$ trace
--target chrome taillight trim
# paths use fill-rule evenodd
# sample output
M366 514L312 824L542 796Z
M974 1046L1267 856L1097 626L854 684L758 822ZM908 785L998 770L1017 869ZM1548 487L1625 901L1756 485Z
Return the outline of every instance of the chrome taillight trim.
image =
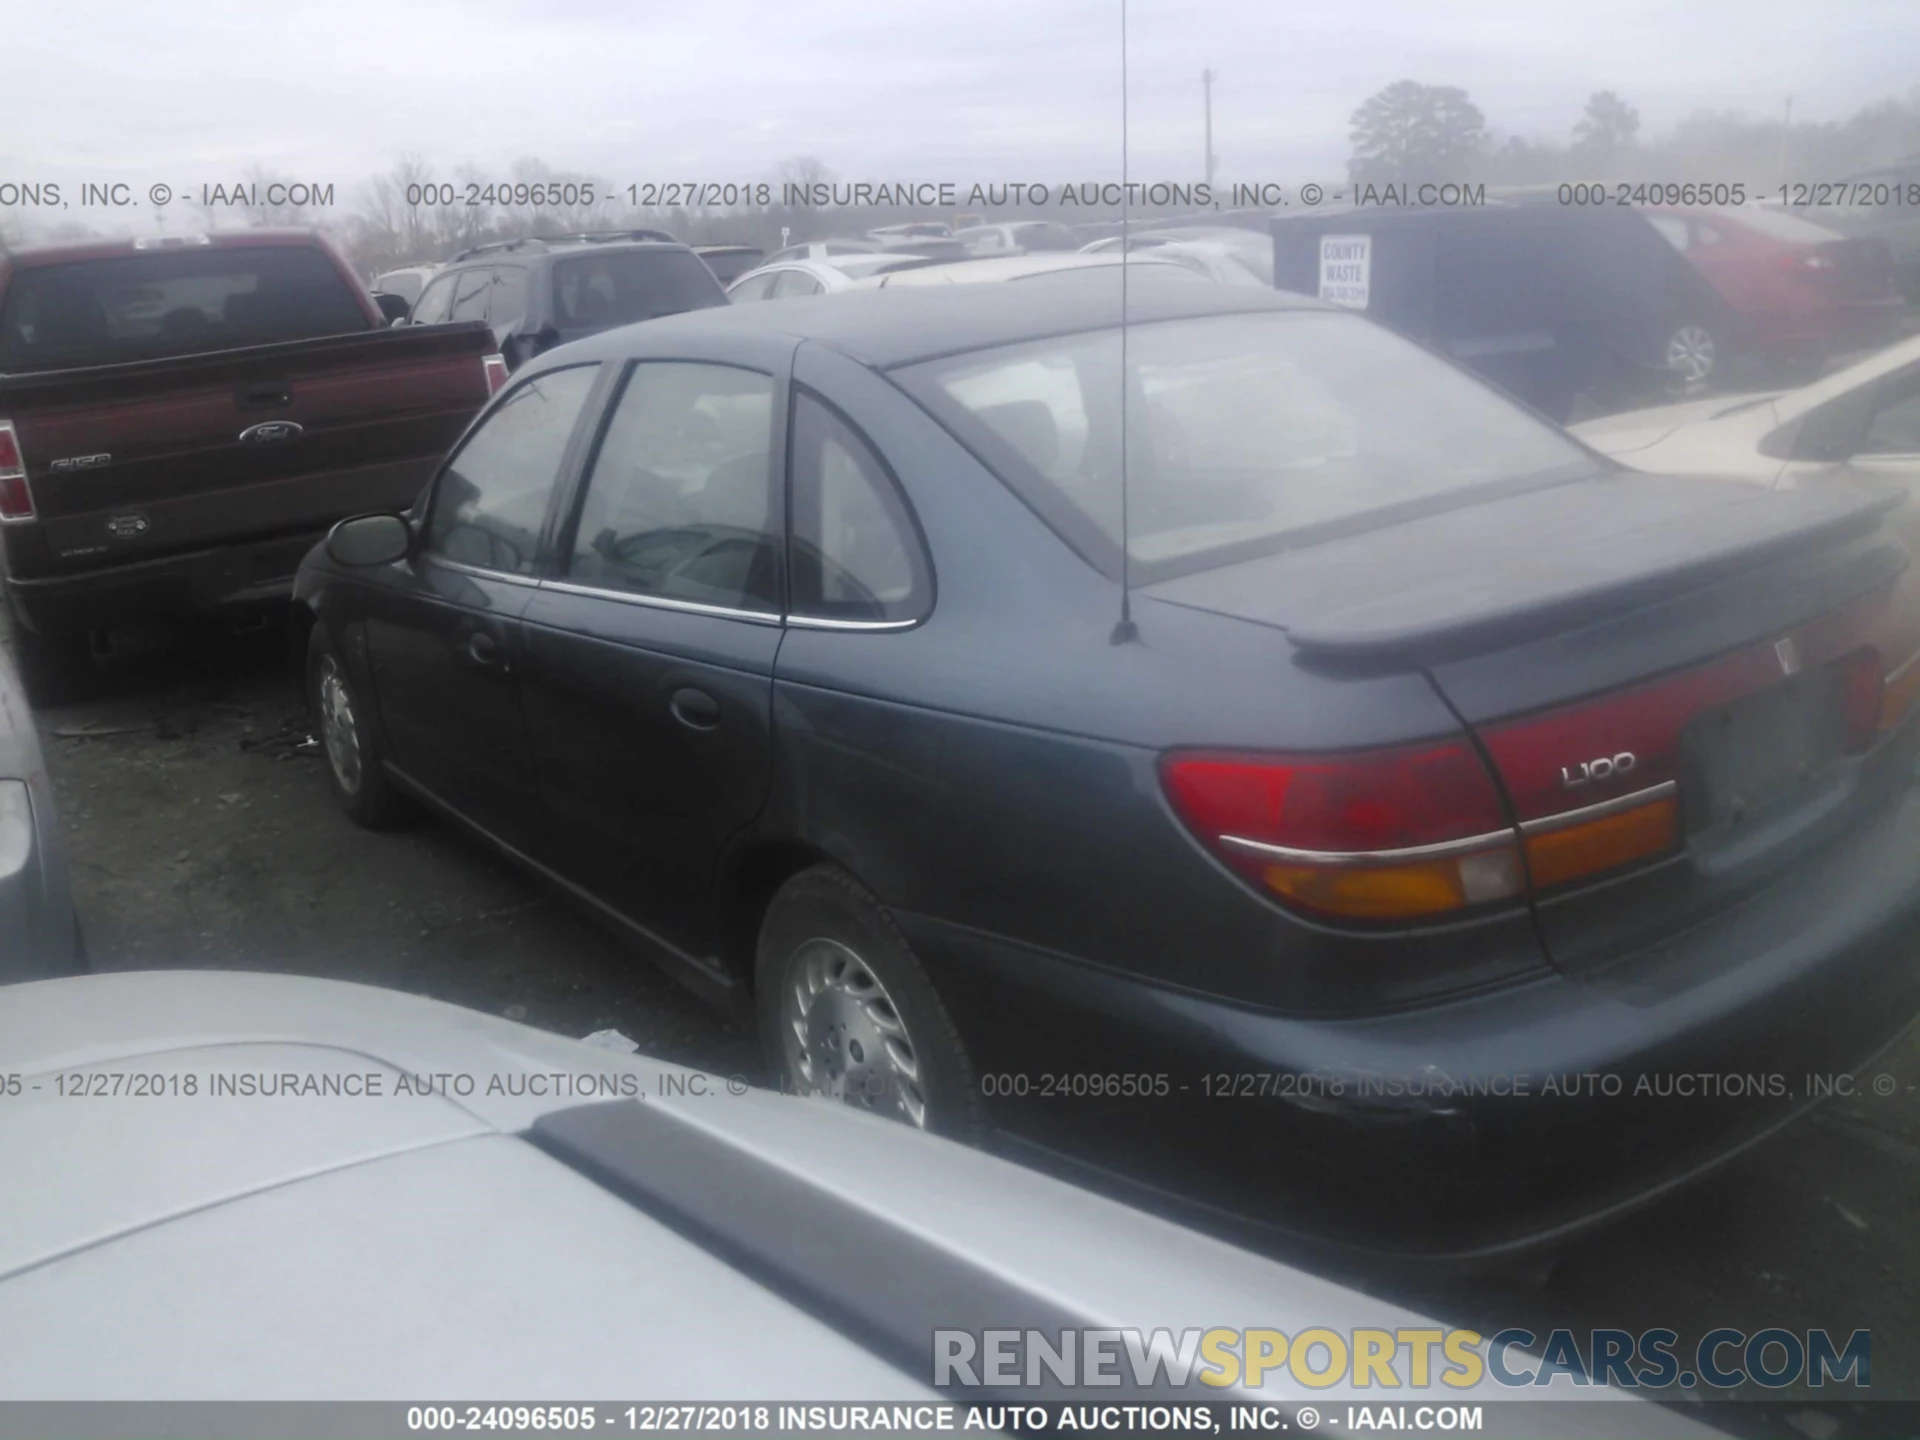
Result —
M1519 827L1521 834L1529 836L1551 833L1678 796L1677 782L1669 780L1662 783L1580 808L1522 822Z

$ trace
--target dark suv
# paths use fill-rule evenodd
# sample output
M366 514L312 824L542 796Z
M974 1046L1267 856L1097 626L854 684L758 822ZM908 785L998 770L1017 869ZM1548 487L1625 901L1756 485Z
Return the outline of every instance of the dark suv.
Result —
M433 279L413 306L406 323L417 325L485 319L510 370L552 347L615 327L662 316L730 303L721 284L695 251L659 231L631 230L494 242L458 253Z

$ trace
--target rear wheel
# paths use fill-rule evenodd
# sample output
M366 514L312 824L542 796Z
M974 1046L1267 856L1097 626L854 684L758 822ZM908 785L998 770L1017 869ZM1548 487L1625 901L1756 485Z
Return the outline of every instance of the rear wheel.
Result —
M1690 321L1677 326L1668 339L1664 348L1664 362L1675 386L1688 390L1704 387L1718 378L1724 369L1723 342L1713 329L1698 321Z
M307 678L309 706L322 743L329 785L339 805L353 821L369 829L385 829L408 817L414 807L392 786L381 765L381 754L368 709L322 626L315 625L309 636L307 652Z
M884 908L849 876L834 866L819 866L796 875L776 894L762 927L756 962L756 989L762 1035L769 1061L791 1093L823 1096L917 1127L971 1142L984 1130L974 1076L953 1023L923 968Z

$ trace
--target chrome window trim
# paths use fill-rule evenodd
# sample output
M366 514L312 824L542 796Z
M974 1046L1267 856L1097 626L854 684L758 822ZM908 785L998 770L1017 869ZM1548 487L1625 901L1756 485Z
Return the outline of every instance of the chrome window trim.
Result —
M796 614L786 616L788 626L824 630L849 631L902 631L915 628L924 622L921 618L898 620L865 620L843 619Z
M1522 822L1519 828L1523 835L1531 836L1550 833L1678 795L1677 781L1669 781L1573 810Z
M1361 867L1398 864L1407 861L1439 858L1503 847L1514 847L1517 838L1513 830L1504 829L1455 840L1427 845L1363 852L1328 852L1292 848L1232 835L1219 836L1221 842L1258 855L1309 865Z
M421 561L439 567L462 573L537 589L540 582L537 577L489 569L451 560L437 553L423 548L417 555Z
M758 611L694 602L586 585L560 580L537 581L538 588L590 598L602 599L652 608L741 620L778 627L783 623L778 611Z

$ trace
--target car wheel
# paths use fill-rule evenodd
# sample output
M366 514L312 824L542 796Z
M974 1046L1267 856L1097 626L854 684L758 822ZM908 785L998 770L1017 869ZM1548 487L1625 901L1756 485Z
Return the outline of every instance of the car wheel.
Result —
M310 710L321 741L328 783L338 803L351 819L369 829L386 828L407 817L412 807L385 776L369 710L322 627L316 624L309 637L307 660L307 685Z
M1698 322L1688 322L1681 325L1669 336L1664 351L1665 364L1676 385L1689 389L1705 385L1717 376L1724 363L1719 340L1710 328Z
M791 1093L824 1096L913 1126L963 1140L978 1140L984 1130L975 1079L955 1028L926 973L884 907L848 875L834 866L819 866L796 875L776 894L761 928L756 961L756 992L762 1035L770 1063Z

